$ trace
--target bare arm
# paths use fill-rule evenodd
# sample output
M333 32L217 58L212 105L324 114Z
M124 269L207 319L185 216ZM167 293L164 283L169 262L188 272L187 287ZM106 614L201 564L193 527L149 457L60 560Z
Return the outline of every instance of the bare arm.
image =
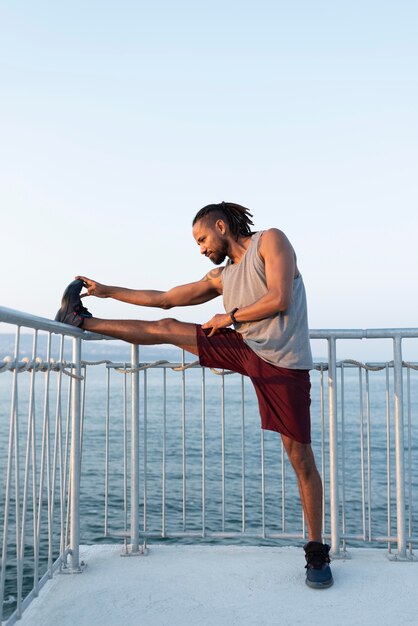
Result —
M235 314L235 319L240 323L255 321L269 317L288 308L291 302L293 287L293 280L297 273L295 253L289 241L283 232L276 229L270 229L264 233L260 243L259 253L264 260L267 286L268 291L263 297L250 305L240 308ZM228 327L231 323L230 314L217 314L207 323L203 324L203 328L212 328L210 336L214 334L218 329Z
M288 308L292 299L293 281L297 273L295 253L285 234L277 229L270 229L264 233L260 243L259 253L264 260L267 286L268 291L264 296L249 306L239 309L235 316L238 322L255 321L269 317Z
M76 277L85 282L87 288L87 292L80 297L93 296L104 298L110 298L136 305L166 309L179 306L197 305L208 301L216 297L222 293L222 286L221 275L224 268L216 268L204 276L201 280L188 284L175 287L167 291L145 290L137 290L114 286L105 285L83 276Z

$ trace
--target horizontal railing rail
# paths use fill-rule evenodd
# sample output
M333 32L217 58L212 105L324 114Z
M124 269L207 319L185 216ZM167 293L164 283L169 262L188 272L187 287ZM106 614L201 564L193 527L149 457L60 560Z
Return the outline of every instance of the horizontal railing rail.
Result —
M148 539L305 540L307 531L298 499L296 480L275 434L258 430L257 402L251 387L239 374L201 368L197 361L182 352L180 360L141 362L139 346L131 346L126 360L83 358L82 343L110 339L62 324L0 307L0 322L11 325L15 339L10 354L0 354L0 506L1 541L0 617L7 617L11 625L55 570L80 573L80 523L89 541L98 535L124 537L126 554L144 554ZM317 362L312 373L312 409L313 443L324 485L323 533L337 558L350 543L387 544L390 553L398 560L409 560L418 541L418 518L414 506L418 493L417 409L418 405L418 363L402 360L402 341L418 338L418 329L372 329L310 330L311 339L327 341L328 356L325 362ZM393 341L391 361L363 363L352 359L337 359L337 347L352 339L384 339ZM98 532L96 516L80 498L80 476L82 486L94 481L88 502L104 500L103 530ZM31 336L30 356L21 352L22 329ZM102 436L105 454L93 446ZM104 456L103 469L97 463ZM104 486L97 494L97 483Z

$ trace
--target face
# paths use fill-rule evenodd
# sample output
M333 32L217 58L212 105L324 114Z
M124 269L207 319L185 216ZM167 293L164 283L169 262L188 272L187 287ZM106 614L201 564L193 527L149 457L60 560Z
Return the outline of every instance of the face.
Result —
M219 220L214 224L208 223L206 220L202 219L193 226L193 235L200 249L201 254L203 254L211 260L216 265L223 263L228 253L228 242L225 233L225 229L223 221Z

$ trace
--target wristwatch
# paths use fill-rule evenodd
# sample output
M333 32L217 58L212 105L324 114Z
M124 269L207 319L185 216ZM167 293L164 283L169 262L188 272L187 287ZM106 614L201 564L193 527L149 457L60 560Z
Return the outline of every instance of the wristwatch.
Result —
M230 310L229 314L234 325L239 325L239 322L236 320L235 315L235 314L238 310L238 306L231 311Z

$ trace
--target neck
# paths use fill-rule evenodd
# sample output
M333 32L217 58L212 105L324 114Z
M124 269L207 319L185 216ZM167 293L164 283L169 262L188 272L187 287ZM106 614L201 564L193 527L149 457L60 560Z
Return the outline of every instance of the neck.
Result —
M239 236L237 240L231 240L229 245L228 256L234 265L239 263L244 255L251 241L251 236Z

